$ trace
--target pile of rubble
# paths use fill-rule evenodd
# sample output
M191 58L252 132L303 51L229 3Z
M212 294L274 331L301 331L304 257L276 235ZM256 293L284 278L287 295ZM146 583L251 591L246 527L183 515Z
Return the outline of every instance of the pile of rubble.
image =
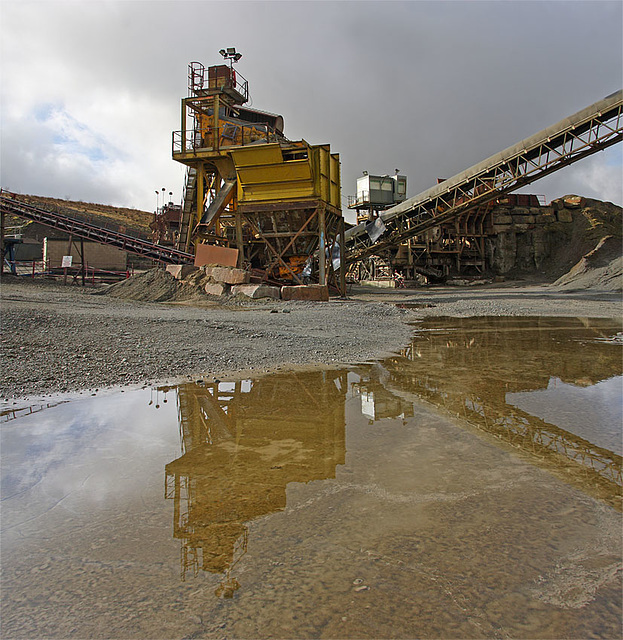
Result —
M119 298L155 302L170 302L199 301L203 299L216 299L225 300L233 298L252 299L325 301L329 299L327 286L316 285L286 286L273 286L262 283L251 283L251 273L242 269L219 265L206 265L199 267L188 265L169 265L165 270L153 269L108 287L104 293Z
M605 236L598 243L596 247L585 255L565 274L553 283L553 286L565 290L594 289L606 291L623 291L623 257L621 247L621 239L613 236Z

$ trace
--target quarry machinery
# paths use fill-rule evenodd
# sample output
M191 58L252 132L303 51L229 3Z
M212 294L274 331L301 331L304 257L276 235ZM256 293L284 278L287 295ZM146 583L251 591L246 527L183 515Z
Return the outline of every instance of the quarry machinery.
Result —
M464 264L481 272L485 265L486 222L492 205L507 194L623 140L623 91L619 90L596 103L411 198L400 198L370 215L359 215L358 224L346 231L341 211L340 160L328 144L312 145L303 140L291 141L285 137L282 116L249 107L248 83L233 67L241 56L232 48L220 51L227 63L208 67L193 61L188 68L188 96L181 101L181 129L173 132L172 157L187 167L184 199L176 231L176 246L163 246L103 229L46 207L19 202L13 193L0 192L0 213L16 215L83 238L118 247L166 263L197 263L199 247L233 248L238 266L257 270L262 279L287 280L301 285L312 279L324 285L331 279L344 294L346 269L379 255L390 270L397 263L405 269L435 276L447 267L448 255L454 251L457 270ZM439 247L438 265L430 259ZM397 171L395 188L401 184ZM360 214L366 210L354 203Z
M489 206L500 197L619 142L623 139L623 91L619 90L596 103L446 180L441 180L434 186L383 211L372 220L365 220L346 231L346 263L351 265L375 255L387 257L390 262L407 249L407 243L414 238L420 247L426 246L427 235L450 223L457 224L457 236L473 236L476 261L483 256L482 240L486 234L482 224Z
M248 107L248 82L233 67L241 56L232 48L220 51L227 63L206 68L200 62L191 62L188 68L188 96L181 102L181 129L173 133L172 159L187 165L184 201L177 250L198 254L201 244L238 249L238 265L260 270L266 279L284 279L300 284L313 276L321 284L326 284L336 262L327 258L339 253L339 236L344 234L344 222L341 213L340 174L339 155L331 152L329 144L311 145L304 140L290 141L284 136L282 116Z

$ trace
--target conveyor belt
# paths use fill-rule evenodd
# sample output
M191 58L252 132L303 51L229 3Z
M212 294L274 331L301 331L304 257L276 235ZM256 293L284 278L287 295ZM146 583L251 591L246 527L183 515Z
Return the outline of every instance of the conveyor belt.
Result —
M19 200L9 192L3 190L0 194L0 212L12 214L65 232L72 235L103 244L111 245L126 251L164 263L173 264L181 264L194 261L194 255L171 248L159 245L124 234L90 224L40 207L36 207Z
M559 169L623 140L623 122L622 117L623 91L619 90L613 94L523 141L500 152L445 181L385 211L373 222L359 224L346 232L346 262L352 263L397 244L499 197L503 193L513 191Z

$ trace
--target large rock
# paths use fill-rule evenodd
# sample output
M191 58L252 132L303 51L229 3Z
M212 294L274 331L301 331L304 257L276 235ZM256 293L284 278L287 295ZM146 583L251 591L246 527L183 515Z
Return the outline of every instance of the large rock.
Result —
M281 289L281 296L283 300L296 300L319 301L329 301L328 287L325 285L300 285L298 286L283 286Z
M205 284L204 289L205 293L216 296L220 296L226 293L229 285L219 282L209 282Z
M173 275L177 280L181 280L185 278L189 275L197 271L199 269L192 265L185 264L185 265L166 265L166 271Z
M232 293L235 295L243 295L252 299L267 298L280 299L280 289L277 287L260 284L240 284L232 286Z
M250 281L250 273L241 269L220 266L208 265L204 267L206 275L211 277L213 280L231 285L245 284Z

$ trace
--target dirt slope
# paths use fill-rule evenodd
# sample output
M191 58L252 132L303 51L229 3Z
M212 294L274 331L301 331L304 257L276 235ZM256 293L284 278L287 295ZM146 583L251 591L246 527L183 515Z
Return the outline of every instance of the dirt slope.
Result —
M553 286L565 290L590 289L596 289L608 291L623 291L623 260L621 239L610 236L605 236L598 243L596 247L585 255L564 275L553 283Z

